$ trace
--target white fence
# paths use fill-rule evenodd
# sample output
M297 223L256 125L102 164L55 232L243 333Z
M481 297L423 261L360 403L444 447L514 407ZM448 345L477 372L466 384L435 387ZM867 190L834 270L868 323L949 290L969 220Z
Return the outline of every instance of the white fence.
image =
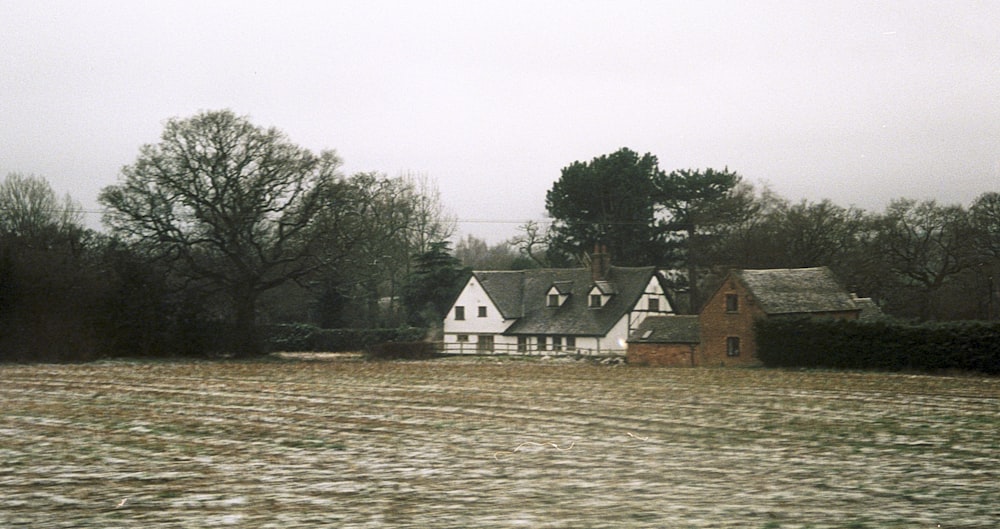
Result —
M552 347L542 350L535 349L514 344L495 344L488 348L484 348L481 344L473 342L437 342L437 348L440 353L454 355L487 355L532 356L548 356L593 357L598 358L623 357L627 354L625 350L603 349L599 350L574 347Z

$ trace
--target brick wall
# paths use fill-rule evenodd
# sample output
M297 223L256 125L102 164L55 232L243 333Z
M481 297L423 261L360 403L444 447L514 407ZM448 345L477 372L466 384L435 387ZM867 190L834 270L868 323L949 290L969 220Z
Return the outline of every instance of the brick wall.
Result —
M626 361L629 365L646 366L658 366L691 367L696 354L697 344L671 344L649 343L630 343L627 350Z
M705 304L700 315L701 342L696 359L696 364L702 366L716 366L749 365L758 363L753 335L753 323L756 318L762 318L767 316L748 294L747 289L738 281L729 277ZM730 356L727 351L727 338L738 338L740 347L739 356ZM735 295L737 303L736 311L727 311L727 295Z

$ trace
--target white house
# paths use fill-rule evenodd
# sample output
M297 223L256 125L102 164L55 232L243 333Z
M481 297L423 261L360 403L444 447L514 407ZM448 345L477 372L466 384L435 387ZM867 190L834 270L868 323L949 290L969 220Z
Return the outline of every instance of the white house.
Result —
M476 351L481 352L580 351L594 353L625 352L627 338L647 316L673 314L673 307L662 284L662 278L654 267L613 267L605 250L593 256L590 268L566 269L541 269L517 271L478 271L473 273L447 313L443 327L445 347L449 350Z

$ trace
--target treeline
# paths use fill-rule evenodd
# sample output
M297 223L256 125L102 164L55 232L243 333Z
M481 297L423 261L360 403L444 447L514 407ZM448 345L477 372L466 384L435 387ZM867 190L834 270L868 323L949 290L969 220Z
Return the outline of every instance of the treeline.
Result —
M767 366L926 372L959 371L977 372L995 375L1000 373L1000 324L983 322L909 323L888 320L871 322L842 320L794 319L772 318L758 321L755 327L758 358Z
M729 169L662 172L655 157L626 150L567 166L545 198L552 225L524 224L520 235L493 248L469 236L451 250L455 221L444 212L436 188L425 178L374 173L340 174L340 160L331 150L315 154L290 142L278 129L260 127L226 110L167 121L160 143L142 146L136 159L99 195L106 232L85 229L73 199L58 197L43 178L10 173L0 185L0 360L72 361L111 356L258 355L277 348L324 348L375 340L378 333L333 334L328 329L385 329L412 344L414 331L436 328L470 269L579 266L597 241L607 245L616 265L652 265L673 270L674 291L687 291L688 311L695 312L727 268L831 267L850 290L875 299L889 315L920 320L996 320L1000 311L1000 192L985 192L968 207L899 199L878 214L826 202L792 202L754 187Z
M792 202L767 189L757 189L734 171L713 169L662 171L656 156L625 149L566 167L545 198L553 223L547 231L529 223L515 242L521 252L555 266L576 261L599 240L608 247L615 264L630 266L654 265L678 271L676 289L688 292L688 310L695 313L729 268L788 268L828 266L852 292L875 299L885 312L901 318L923 320L996 320L1000 315L1000 193L992 190L983 193L967 206L901 198L891 202L881 213L840 206L826 200Z
M106 357L161 357L239 354L245 331L235 325L234 310L227 293L220 284L189 273L188 266L208 267L218 257L205 250L193 264L155 251L148 244L121 232L103 233L83 228L79 206L69 198L59 199L44 178L10 173L0 184L0 361L83 361ZM426 179L409 176L392 177L367 173L339 178L342 201L329 206L339 208L338 232L323 239L329 246L311 250L331 257L326 264L263 292L253 311L257 332L253 355L274 350L357 350L382 341L420 341L451 292L438 285L439 267L456 278L464 272L443 240L452 235L453 223L442 211L433 187Z

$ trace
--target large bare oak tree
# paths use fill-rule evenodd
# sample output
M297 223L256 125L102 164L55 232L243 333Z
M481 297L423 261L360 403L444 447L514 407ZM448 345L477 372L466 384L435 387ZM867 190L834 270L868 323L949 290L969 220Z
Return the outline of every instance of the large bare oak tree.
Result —
M345 187L337 171L341 162L332 150L317 155L290 142L286 135L274 128L262 128L228 110L204 112L187 119L172 118L166 124L159 143L142 147L136 161L122 169L119 183L103 189L98 199L106 208L104 220L114 234L136 244L155 257L169 264L172 271L190 284L198 284L223 294L230 304L237 339L232 353L246 357L261 352L256 330L256 305L261 294L286 282L303 278L327 264L331 245L329 239L337 230L338 216L350 209L339 206Z

